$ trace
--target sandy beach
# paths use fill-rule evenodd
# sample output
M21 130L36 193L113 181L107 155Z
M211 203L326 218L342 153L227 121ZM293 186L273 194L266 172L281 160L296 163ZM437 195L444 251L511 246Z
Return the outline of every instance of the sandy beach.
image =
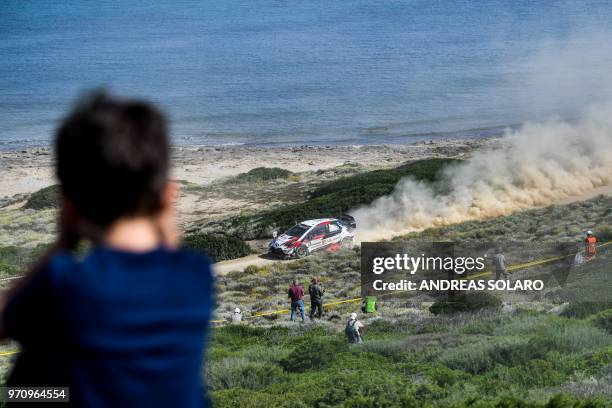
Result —
M357 163L365 167L390 167L406 161L429 157L453 157L468 153L490 143L492 139L451 139L402 145L329 146L263 147L242 147L238 146L208 147L173 147L173 177L201 185L206 185L217 179L236 175L257 167L279 167L296 173L301 172L333 168L348 162ZM0 200L6 200L16 195L27 194L54 183L52 171L53 160L50 148L35 148L34 149L0 152Z

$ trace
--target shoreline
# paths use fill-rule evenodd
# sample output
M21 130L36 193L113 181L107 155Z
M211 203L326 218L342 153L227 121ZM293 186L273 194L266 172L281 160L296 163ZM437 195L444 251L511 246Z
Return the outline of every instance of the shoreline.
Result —
M204 186L216 180L237 175L258 167L280 167L296 173L310 171L325 170L348 163L354 163L367 167L390 167L407 161L430 157L458 157L499 141L500 137L455 139L439 139L402 144L332 145L319 145L255 147L242 145L199 147L173 146L171 151L172 157L171 177ZM7 201L16 196L29 194L55 183L53 172L53 156L51 147L36 147L27 149L0 151L0 208Z

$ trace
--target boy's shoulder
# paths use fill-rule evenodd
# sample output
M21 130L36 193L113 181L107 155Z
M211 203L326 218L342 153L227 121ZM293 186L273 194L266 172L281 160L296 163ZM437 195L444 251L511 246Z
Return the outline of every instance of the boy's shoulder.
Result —
M187 249L172 250L161 248L145 253L136 253L101 247L94 247L81 257L68 252L59 252L50 258L45 271L53 286L63 284L75 279L79 280L93 273L96 274L101 268L110 271L121 272L121 269L146 269L150 267L163 268L170 268L175 272L180 270L197 272L197 274L208 279L211 275L211 262L206 255ZM109 265L114 266L109 269Z

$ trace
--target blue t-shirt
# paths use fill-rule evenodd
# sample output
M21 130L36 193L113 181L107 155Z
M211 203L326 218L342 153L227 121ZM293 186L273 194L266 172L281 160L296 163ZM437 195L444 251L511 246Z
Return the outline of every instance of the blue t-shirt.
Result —
M206 331L213 306L210 262L204 257L185 250L173 251L162 249L140 254L105 248L95 248L81 261L66 253L56 254L44 269L32 277L7 305L4 315L6 335L20 342L22 350L8 381L8 385L31 386L70 386L70 402L77 405L113 407L124 406L202 407L207 405L202 370Z

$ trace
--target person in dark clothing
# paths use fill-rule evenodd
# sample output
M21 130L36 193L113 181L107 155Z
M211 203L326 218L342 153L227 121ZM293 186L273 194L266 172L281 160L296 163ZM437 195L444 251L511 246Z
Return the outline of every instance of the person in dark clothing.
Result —
M510 276L507 271L507 263L505 255L504 255L502 246L498 245L496 248L496 252L493 258L493 263L495 267L495 280L506 280L510 278Z
M180 236L175 210L179 186L168 179L169 143L164 116L157 109L145 102L121 100L97 92L81 103L60 126L55 139L56 174L60 182L61 200L57 241L35 267L2 296L0 303L0 335L19 341L21 350L7 382L10 387L68 387L71 406L104 407L134 406L159 407L208 407L201 375L207 329L213 308L211 264L206 257L180 248ZM83 256L75 256L74 251L82 241L91 243L91 249Z
M318 277L312 277L311 283L309 287L309 291L311 303L310 316L310 320L314 320L315 312L320 320L323 314L323 298L324 290L320 284Z
M291 300L291 311L290 320L295 322L296 314L296 310L299 309L302 321L305 321L305 308L303 300L304 294L304 289L299 283L297 279L294 279L293 282L288 291L288 296Z

